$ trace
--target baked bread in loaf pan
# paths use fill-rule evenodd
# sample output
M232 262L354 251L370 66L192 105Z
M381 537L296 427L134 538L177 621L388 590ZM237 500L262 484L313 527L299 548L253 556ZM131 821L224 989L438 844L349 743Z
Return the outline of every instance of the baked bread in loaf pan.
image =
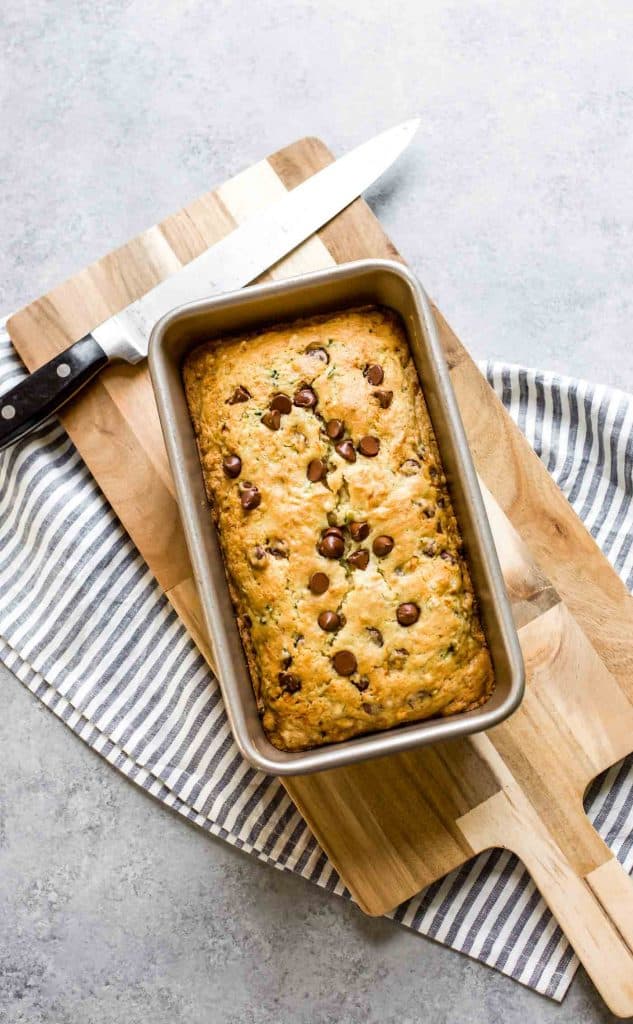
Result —
M280 775L315 770L480 730L505 718L522 698L523 668L516 632L476 478L428 301L408 270L387 261L364 261L285 282L263 285L179 309L157 324L150 344L150 366L194 569L229 718L242 753L257 767Z

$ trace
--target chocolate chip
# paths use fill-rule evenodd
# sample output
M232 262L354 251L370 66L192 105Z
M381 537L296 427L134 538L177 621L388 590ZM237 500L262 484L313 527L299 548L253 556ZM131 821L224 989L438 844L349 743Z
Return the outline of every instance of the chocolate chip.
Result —
M366 627L366 631L367 631L373 643L375 643L378 647L382 647L384 642L382 634L378 628L372 627Z
M268 543L267 549L275 558L286 559L289 557L289 548L287 542L284 540L275 538Z
M261 495L256 485L249 482L244 482L241 489L240 498L243 508L248 511L255 509L261 504Z
M309 463L307 469L307 478L312 482L317 482L323 479L326 475L326 464L320 459L312 459Z
M364 540L368 537L370 530L369 523L366 521L352 521L349 525L350 533L354 541L360 541Z
M330 533L326 533L321 540L318 549L320 554L327 558L334 559L340 559L344 553L345 545L344 540L336 534Z
M398 606L396 614L398 623L402 626L406 627L412 625L418 621L420 613L420 610L417 604L410 602L405 602Z
M339 536L342 540L345 537L343 528L335 525L333 525L328 527L323 531L322 536L333 535Z
M248 551L247 558L248 561L251 566L256 569L262 569L265 567L267 560L266 551L262 545L257 544Z
M380 443L379 439L373 436L364 436L360 441L358 445L358 449L363 456L368 457L374 457L378 454L380 447Z
M282 666L285 670L289 668L293 661L293 656L287 652L282 658Z
M269 409L261 418L261 422L274 432L279 429L281 421L281 413L276 409Z
M369 686L369 680L367 676L361 676L356 680L352 680L353 684L360 692L364 692Z
M279 672L278 677L279 685L285 692L294 693L301 689L301 682L298 676L292 673L286 672Z
M240 475L242 467L242 462L239 456L232 454L224 457L223 462L223 469L224 473L228 478L233 479L237 478Z
M434 557L437 553L437 544L433 541L426 541L422 546L422 551L425 556L430 557Z
M406 459L400 467L400 472L405 475L408 476L416 475L420 469L420 464L417 460L413 459Z
M404 666L409 655L408 649L400 648L389 653L387 661L388 667L390 669L402 669Z
M435 479L437 477L438 473L437 467L433 465L429 465L429 474L431 478L431 479Z
M440 557L444 560L453 564L455 563L455 559L453 555L449 552L443 549L440 553Z
M376 399L381 408L385 409L391 406L393 396L393 391L389 390L377 390L372 393L371 397Z
M330 419L326 424L326 432L328 437L332 440L340 440L344 434L344 426L343 421L336 419Z
M383 368L378 364L369 364L363 372L368 381L371 385L378 386L383 382L384 376Z
M339 615L337 613L330 611L322 611L318 617L318 624L323 631L330 632L336 632L342 625Z
M249 400L251 396L247 389L240 385L236 387L231 397L227 400L227 404L234 405L234 404L243 403Z
M278 393L273 398L270 404L270 409L285 415L290 413L292 408L292 403L290 397L283 393Z
M347 562L356 569L365 570L369 563L369 551L365 548L359 548L348 556Z
M350 439L346 439L341 441L335 445L335 449L338 454L348 462L353 463L356 461L356 452L353 443Z
M374 539L372 546L373 551L376 556L381 558L386 556L394 549L394 539L388 535L380 535Z
M356 671L357 665L357 660L353 653L347 650L337 651L333 658L333 665L337 673L342 676L350 676Z
M301 408L314 409L318 403L318 399L317 396L311 387L304 385L298 389L295 393L293 400L294 405Z
M311 592L316 595L321 595L327 591L329 587L329 578L324 572L315 572L310 578L308 585Z
M313 342L306 347L306 354L318 359L325 364L329 363L329 356L326 350L317 342Z

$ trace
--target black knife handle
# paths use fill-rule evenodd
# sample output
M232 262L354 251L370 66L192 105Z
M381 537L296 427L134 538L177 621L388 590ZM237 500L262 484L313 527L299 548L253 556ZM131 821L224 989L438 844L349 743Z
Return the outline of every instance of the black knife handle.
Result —
M56 357L32 373L11 390L0 397L0 450L9 446L32 431L70 399L108 363L108 357L93 336L88 334Z

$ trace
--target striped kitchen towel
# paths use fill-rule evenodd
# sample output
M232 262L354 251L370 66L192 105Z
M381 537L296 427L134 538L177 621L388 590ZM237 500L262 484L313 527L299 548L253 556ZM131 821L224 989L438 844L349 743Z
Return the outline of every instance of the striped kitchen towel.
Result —
M59 423L51 421L30 438L0 455L0 658L29 689L89 745L134 782L201 827L278 868L293 871L341 896L349 896L278 781L250 769L234 745L216 682ZM633 585L633 513L631 509L633 453L633 399L623 393L539 372L490 363L483 368L488 380L629 587ZM494 851L478 857L403 905L391 915L396 921L479 959L552 998L561 1000L571 981L578 962L521 864L508 852ZM595 782L587 807L596 827L628 870L633 872L633 761L632 757ZM19 380L24 373L3 326L0 330L0 393Z

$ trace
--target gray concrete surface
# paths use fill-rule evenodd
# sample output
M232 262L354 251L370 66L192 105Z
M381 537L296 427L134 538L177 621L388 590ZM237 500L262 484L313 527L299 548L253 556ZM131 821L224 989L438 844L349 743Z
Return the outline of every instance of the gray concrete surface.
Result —
M370 198L388 230L475 355L536 364L633 389L633 350L629 343L633 298L632 233L633 8L628 2L406 1L277 3L128 0L5 0L0 7L1 212L0 309L15 307L260 156L304 134L320 134L337 153L413 113L422 116L422 129L412 150ZM0 1016L1 1024L162 1024L304 1022L597 1022L612 1019L582 974L560 1008L487 969L386 922L367 920L352 908L299 880L274 872L191 829L130 786L87 750L2 670L0 676Z

